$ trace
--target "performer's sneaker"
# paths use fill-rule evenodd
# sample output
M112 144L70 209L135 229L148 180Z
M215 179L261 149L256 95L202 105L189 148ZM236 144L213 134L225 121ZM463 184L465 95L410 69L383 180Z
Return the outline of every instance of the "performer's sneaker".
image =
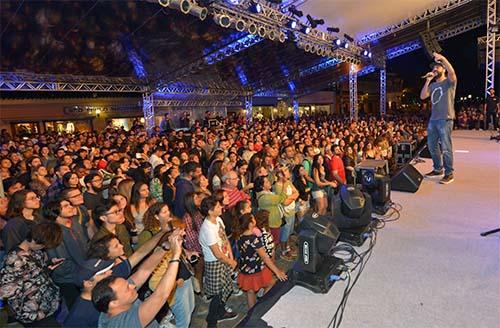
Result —
M443 175L443 171L442 170L440 171L436 171L434 170L425 174L425 177L435 177Z
M234 312L228 312L226 311L218 320L218 322L226 321L231 320L233 320L237 318L238 316L238 314Z
M454 177L453 174L447 174L449 175L445 175L439 182L442 184L449 184L454 181Z

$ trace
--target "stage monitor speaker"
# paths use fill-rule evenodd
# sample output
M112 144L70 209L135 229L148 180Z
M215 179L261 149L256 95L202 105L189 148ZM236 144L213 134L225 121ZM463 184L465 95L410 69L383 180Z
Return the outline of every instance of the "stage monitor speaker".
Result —
M397 191L401 191L415 193L419 188L423 179L423 175L418 172L413 165L409 164L400 169L399 171L395 173L391 180L391 190Z

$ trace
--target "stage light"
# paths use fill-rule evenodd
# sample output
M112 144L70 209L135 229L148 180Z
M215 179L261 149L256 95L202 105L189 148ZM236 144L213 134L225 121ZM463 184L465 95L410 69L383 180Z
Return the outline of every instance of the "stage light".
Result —
M249 5L249 10L254 13L260 13L262 12L262 8L261 4L257 3L256 1L252 1L250 7Z
M337 38L337 40L336 38L333 42L333 44L338 47L342 44L342 41L341 40Z
M158 0L158 2L161 6L166 7L168 7L170 4L170 0Z
M213 16L214 21L219 25L225 28L226 28L230 27L231 23L231 21L230 17L226 15L217 14Z
M249 24L248 27L247 31L251 34L255 35L257 32L257 25L253 22Z
M350 48L349 47L349 42L347 41L345 41L343 47L346 49Z
M302 17L303 16L303 12L299 10L293 5L291 5L288 10L289 12L298 17Z
M274 30L270 30L268 34L268 38L273 41L275 40L276 36L276 32Z
M354 38L347 34L344 34L345 39L349 40L350 42L354 42Z
M363 56L367 57L369 52L367 52L369 51L365 49L363 52Z
M286 40L286 34L284 32L280 32L278 36L278 40L282 43L284 43Z
M327 31L334 33L337 33L341 30L337 27L329 27L328 26Z
M192 7L192 5L190 1L186 0L171 0L170 3L170 7L180 10L182 13L187 14L189 13Z
M287 28L288 27L292 29L296 29L298 25L297 21L293 20L289 20L287 24Z
M241 32L245 30L246 26L246 22L244 20L240 19L238 19L238 20L234 22L234 26L237 31Z
M323 19L315 19L308 14L306 17L309 22L311 27L314 28L315 28L319 25L323 25L325 23Z
M199 18L201 21L205 20L208 14L208 10L206 7L202 7L197 5L193 5L189 13L190 14L194 16Z
M311 27L309 26L303 25L301 29L302 32L306 34L309 34L311 31Z
M370 51L368 54L369 59L370 58L372 58L372 54Z
M266 32L267 32L265 27L262 26L258 28L258 35L263 38L264 36L265 38Z

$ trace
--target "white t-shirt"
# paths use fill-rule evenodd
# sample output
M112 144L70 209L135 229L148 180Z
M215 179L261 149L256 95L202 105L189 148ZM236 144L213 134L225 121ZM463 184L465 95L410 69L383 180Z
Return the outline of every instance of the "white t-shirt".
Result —
M202 248L203 255L206 262L212 262L217 261L217 259L210 248L213 245L218 244L221 252L227 256L229 256L230 245L225 232L225 227L223 221L220 217L217 217L216 224L212 223L208 218L204 220L200 230L199 237L199 241Z

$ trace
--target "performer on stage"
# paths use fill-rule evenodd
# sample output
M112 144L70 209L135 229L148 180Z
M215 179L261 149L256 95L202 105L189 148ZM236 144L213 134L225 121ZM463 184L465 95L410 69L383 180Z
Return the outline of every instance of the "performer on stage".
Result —
M443 173L443 161L444 163L444 176L439 182L443 184L448 184L454 181L453 154L451 134L453 129L453 121L455 117L454 102L455 94L457 83L457 78L454 69L447 59L442 55L437 53L433 53L435 62L431 64L432 71L423 76L426 80L419 97L423 100L431 96L431 116L429 121L427 130L428 134L428 146L433 162L433 170L425 175L429 177L441 176Z

